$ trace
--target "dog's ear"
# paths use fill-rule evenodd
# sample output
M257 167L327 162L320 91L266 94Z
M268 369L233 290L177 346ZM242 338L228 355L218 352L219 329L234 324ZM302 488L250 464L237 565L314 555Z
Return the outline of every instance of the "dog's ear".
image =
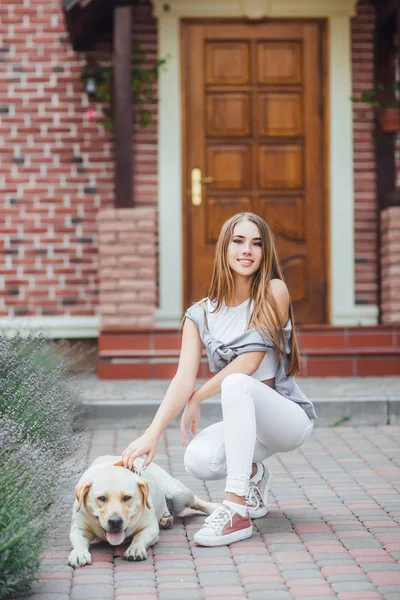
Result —
M143 507L144 509L146 505L150 510L151 506L149 500L149 486L148 482L142 479L140 479L137 483L140 491L142 495L143 503Z
M78 504L76 512L80 512L79 511L82 505L82 503L85 503L89 491L92 484L92 482L85 482L76 486L75 492L77 500L78 500Z
M124 466L124 464L122 460L119 461L113 464L113 466Z

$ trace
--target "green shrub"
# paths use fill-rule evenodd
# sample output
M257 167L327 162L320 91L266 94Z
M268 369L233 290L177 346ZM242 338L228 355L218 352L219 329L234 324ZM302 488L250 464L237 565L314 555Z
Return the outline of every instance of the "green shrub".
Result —
M0 338L0 600L26 592L35 579L40 565L40 556L46 537L55 526L55 516L51 511L53 500L71 474L72 465L67 468L60 466L79 446L83 437L78 433L82 411L78 394L65 375L67 361L60 361L56 344L37 337Z

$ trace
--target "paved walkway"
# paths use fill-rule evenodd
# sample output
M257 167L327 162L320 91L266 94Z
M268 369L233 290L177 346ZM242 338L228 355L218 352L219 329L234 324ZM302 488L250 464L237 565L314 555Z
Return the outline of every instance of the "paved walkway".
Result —
M74 570L66 564L70 546L68 536L75 481L71 481L60 509L60 530L54 533L43 556L39 582L35 584L30 600L196 600L244 599L255 600L327 600L335 597L341 600L400 600L400 426L384 426L372 428L339 427L315 429L311 440L294 452L279 455L265 461L274 475L269 514L255 521L253 538L226 547L208 548L194 546L192 539L204 518L193 513L177 520L171 530L163 532L145 562L131 563L121 558L127 546L113 548L103 543L92 547L93 565ZM156 462L184 481L196 492L216 502L223 498L223 482L201 483L184 472L179 429L170 427L159 446ZM81 463L82 471L95 457L107 453L118 454L141 431L109 428L88 431Z
M302 378L298 377L297 381L306 395L313 399L342 398L349 398L396 399L400 398L400 377L350 377ZM102 381L97 378L95 374L83 374L76 377L80 389L85 400L107 401L114 400L161 400L171 380L120 380ZM197 380L198 388L204 380Z

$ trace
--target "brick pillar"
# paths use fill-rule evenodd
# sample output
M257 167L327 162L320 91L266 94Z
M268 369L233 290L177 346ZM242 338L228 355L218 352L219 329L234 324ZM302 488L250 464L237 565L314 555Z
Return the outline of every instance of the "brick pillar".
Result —
M157 303L157 278L156 271L157 249L157 208L136 207L125 209L106 208L100 211L98 215L99 237L99 299L100 329L150 328L154 326Z
M400 206L390 206L381 211L381 314L383 323L400 323Z

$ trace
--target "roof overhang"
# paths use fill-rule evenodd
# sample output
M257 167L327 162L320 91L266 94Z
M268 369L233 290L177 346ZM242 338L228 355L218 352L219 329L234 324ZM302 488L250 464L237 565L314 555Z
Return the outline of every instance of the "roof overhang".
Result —
M90 50L95 42L100 40L105 33L112 31L114 1L110 0L62 0L64 16L71 41L74 50L79 51Z

